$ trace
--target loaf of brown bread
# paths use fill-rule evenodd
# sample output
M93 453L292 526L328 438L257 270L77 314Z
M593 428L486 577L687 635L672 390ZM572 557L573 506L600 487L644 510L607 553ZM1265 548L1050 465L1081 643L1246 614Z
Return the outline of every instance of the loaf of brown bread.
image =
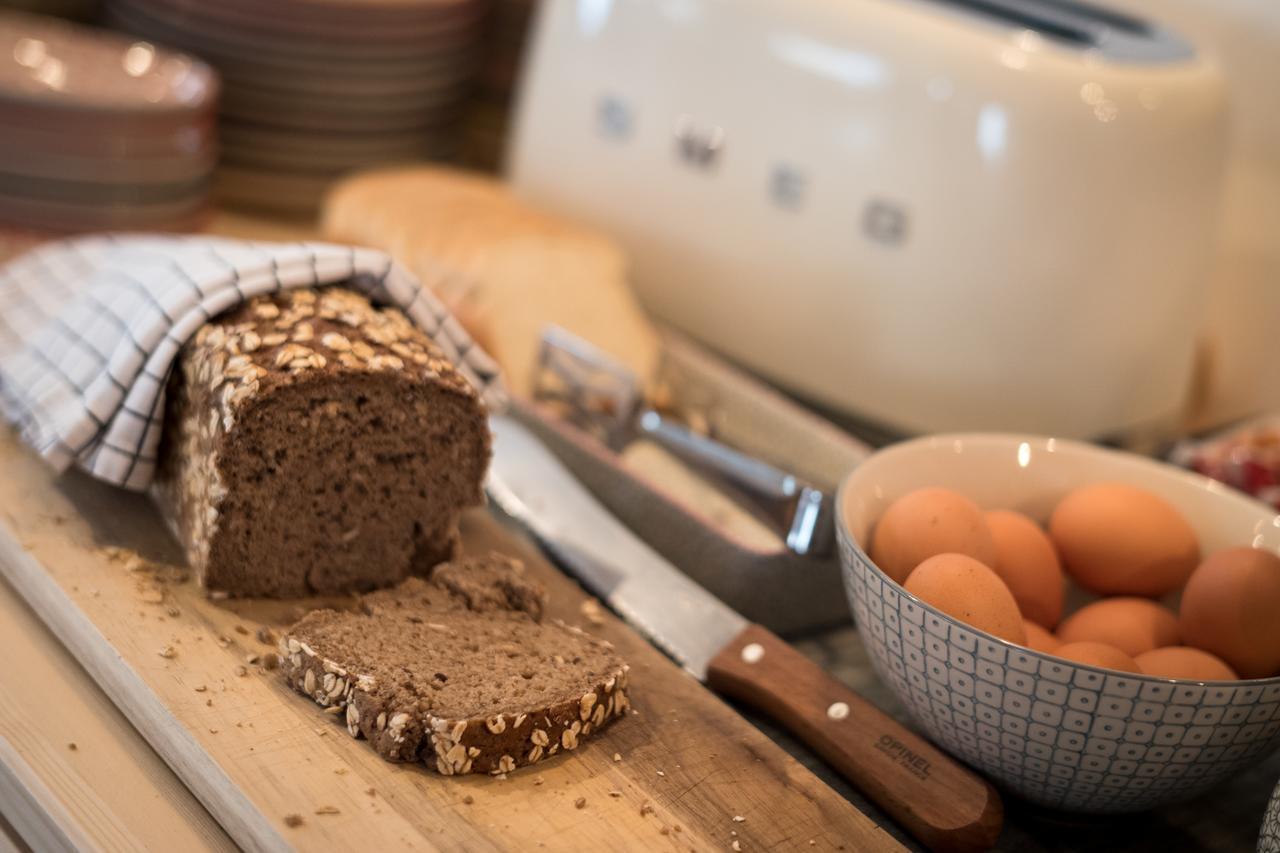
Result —
M349 734L367 739L379 754L390 761L420 761L444 775L478 772L503 773L576 747L628 710L628 669L608 643L558 621L542 622L545 595L540 587L524 578L521 563L493 554L437 566L427 579L411 578L395 588L363 596L360 612L320 610L305 616L280 639L283 674L290 686L326 708L343 707Z
M359 294L340 288L294 291L255 298L202 327L181 352L168 391L168 409L155 490L159 506L178 537L200 582L210 591L233 595L288 596L370 589L390 585L454 556L460 512L483 501L482 482L490 454L490 435L480 395L420 329L396 309L377 309Z

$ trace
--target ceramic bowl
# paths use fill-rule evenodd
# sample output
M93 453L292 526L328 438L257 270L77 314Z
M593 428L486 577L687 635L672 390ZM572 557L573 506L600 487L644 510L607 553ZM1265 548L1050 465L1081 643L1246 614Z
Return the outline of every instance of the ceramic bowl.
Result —
M1075 486L1101 481L1122 481L1153 491L1178 508L1195 529L1205 554L1227 546L1251 545L1280 553L1280 514L1219 483L1152 460L1077 442L1026 436L973 434L927 437L888 447L874 454L848 476L839 489L837 533L845 585L859 632L877 672L933 741L1019 796L1048 807L1077 812L1110 813L1138 811L1198 794L1280 747L1280 677L1232 682L1198 682L1128 674L1078 664L1012 644L969 626L915 598L876 567L867 554L868 535L883 510L900 495L927 485L959 490L985 508L1012 508L1044 522L1059 498Z
M1265 813L1264 820L1259 835L1257 853L1280 853L1280 784L1277 784Z

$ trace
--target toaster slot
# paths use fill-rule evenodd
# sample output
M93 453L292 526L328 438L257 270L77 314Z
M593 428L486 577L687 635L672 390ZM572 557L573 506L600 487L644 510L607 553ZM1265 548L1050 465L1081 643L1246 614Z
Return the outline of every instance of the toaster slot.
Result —
M1145 21L1118 11L1072 0L1036 0L1042 5L1060 10L1078 17L1099 22L1109 28L1137 36L1148 35L1153 31L1151 25Z
M1099 33L1072 22L1064 16L1044 12L1046 4L1030 2L1006 2L1002 0L931 0L941 5L959 8L1008 25L1015 28L1032 30L1045 37L1083 47L1097 47Z
M1075 0L931 0L936 3L965 10L1019 29L1031 30L1047 38L1082 48L1098 48L1115 41L1151 40L1157 34L1147 22L1123 13Z

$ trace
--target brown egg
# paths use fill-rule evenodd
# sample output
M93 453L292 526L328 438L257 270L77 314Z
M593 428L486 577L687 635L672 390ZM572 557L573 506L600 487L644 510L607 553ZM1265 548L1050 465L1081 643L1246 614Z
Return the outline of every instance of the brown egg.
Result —
M956 553L968 555L988 566L995 562L996 554L994 542L981 509L970 499L952 490L936 487L929 487L916 490L895 500L881 516L874 530L869 554L873 562L895 581L902 584L911 572L926 559L942 553Z
M1084 588L1102 595L1138 595L1157 598L1176 589L1187 580L1199 560L1199 545L1194 532L1183 516L1164 499L1148 491L1124 483L1102 483L1076 488L1060 501L1050 518L1049 531L1067 572Z
M1011 592L995 572L977 560L962 554L947 553L930 557L921 563L906 580L905 589L940 610L975 628L1020 645L1027 644L1022 618Z
M985 514L996 548L996 563L991 566L1009 587L1024 616L1049 629L1057 625L1062 613L1064 592L1064 577L1056 550L1048 536L1034 521L1023 514L1007 510L995 510Z
M1189 679L1199 681L1230 681L1238 680L1238 676L1228 665L1215 655L1196 648L1184 646L1170 646L1149 651L1137 656L1135 661L1143 673L1159 677Z
M1027 640L1025 645L1031 649L1045 653L1052 654L1061 644L1053 634L1038 624L1028 619L1024 619L1024 628Z
M1233 668L1241 678L1261 678L1280 674L1280 556L1256 549L1243 547L1223 550L1211 555L1194 571L1183 592L1180 610L1180 629L1184 643L1215 654Z
M1156 648L1177 645L1179 641L1178 617L1170 610L1148 599L1135 597L1116 597L1095 602L1084 607L1067 617L1058 628L1057 635L1062 643L1095 642L1108 644L1133 657Z
M1094 642L1075 642L1061 645L1053 654L1058 657L1084 664L1131 673L1139 673L1140 669L1132 657L1110 645Z

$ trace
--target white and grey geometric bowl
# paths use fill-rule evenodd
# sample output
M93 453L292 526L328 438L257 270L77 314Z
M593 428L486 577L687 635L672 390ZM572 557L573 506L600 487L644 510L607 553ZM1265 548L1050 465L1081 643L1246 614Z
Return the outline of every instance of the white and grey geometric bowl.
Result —
M1214 481L1141 457L1082 443L1030 436L976 434L925 437L885 448L870 457L844 480L837 497L837 534L846 589L860 635L877 672L933 741L1023 798L1053 808L1076 812L1111 813L1140 811L1198 794L1280 748L1280 677L1233 682L1199 682L1120 673L1071 662L1015 645L970 627L912 596L874 565L863 549L875 521L891 501L921 486L943 486L965 493L984 508L1011 508L1044 522L1058 500L1074 486L1101 481L1127 482L1158 493L1185 514L1206 553L1228 546L1250 545L1280 553L1280 514Z
M1280 783L1278 783L1272 794L1259 835L1257 853L1280 853Z

